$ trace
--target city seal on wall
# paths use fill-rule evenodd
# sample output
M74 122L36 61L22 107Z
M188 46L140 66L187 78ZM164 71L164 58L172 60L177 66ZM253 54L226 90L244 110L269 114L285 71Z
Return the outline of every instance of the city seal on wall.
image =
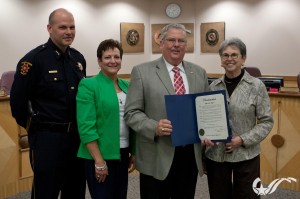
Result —
M139 34L137 30L133 29L132 29L128 31L126 36L126 40L127 42L130 46L134 46L138 43L139 39Z
M206 33L206 40L207 44L210 44L208 45L213 46L217 44L219 40L219 34L217 30L213 29L209 29Z

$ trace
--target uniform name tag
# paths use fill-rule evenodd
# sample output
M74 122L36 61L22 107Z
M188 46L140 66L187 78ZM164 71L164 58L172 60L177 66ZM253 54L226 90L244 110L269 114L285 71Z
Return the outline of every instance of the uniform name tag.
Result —
M47 72L51 73L49 74L58 73L58 71L56 70L52 70Z

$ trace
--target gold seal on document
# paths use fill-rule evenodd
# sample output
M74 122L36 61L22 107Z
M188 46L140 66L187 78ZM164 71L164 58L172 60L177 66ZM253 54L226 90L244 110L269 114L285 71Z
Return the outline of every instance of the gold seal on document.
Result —
M199 131L199 135L202 136L206 135L205 134L205 133L204 129L200 129Z

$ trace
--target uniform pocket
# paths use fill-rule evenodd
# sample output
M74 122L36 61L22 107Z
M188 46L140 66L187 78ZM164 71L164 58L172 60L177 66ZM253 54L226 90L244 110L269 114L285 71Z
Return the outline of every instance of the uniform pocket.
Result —
M61 74L49 74L45 76L46 83L47 82L51 82L62 81L63 79Z

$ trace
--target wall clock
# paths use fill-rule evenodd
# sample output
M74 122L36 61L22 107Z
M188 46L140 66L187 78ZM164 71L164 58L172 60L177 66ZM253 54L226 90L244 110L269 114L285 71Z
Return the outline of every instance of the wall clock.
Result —
M166 15L171 18L177 18L181 13L181 8L178 4L174 3L170 3L172 4L167 5L166 10Z

